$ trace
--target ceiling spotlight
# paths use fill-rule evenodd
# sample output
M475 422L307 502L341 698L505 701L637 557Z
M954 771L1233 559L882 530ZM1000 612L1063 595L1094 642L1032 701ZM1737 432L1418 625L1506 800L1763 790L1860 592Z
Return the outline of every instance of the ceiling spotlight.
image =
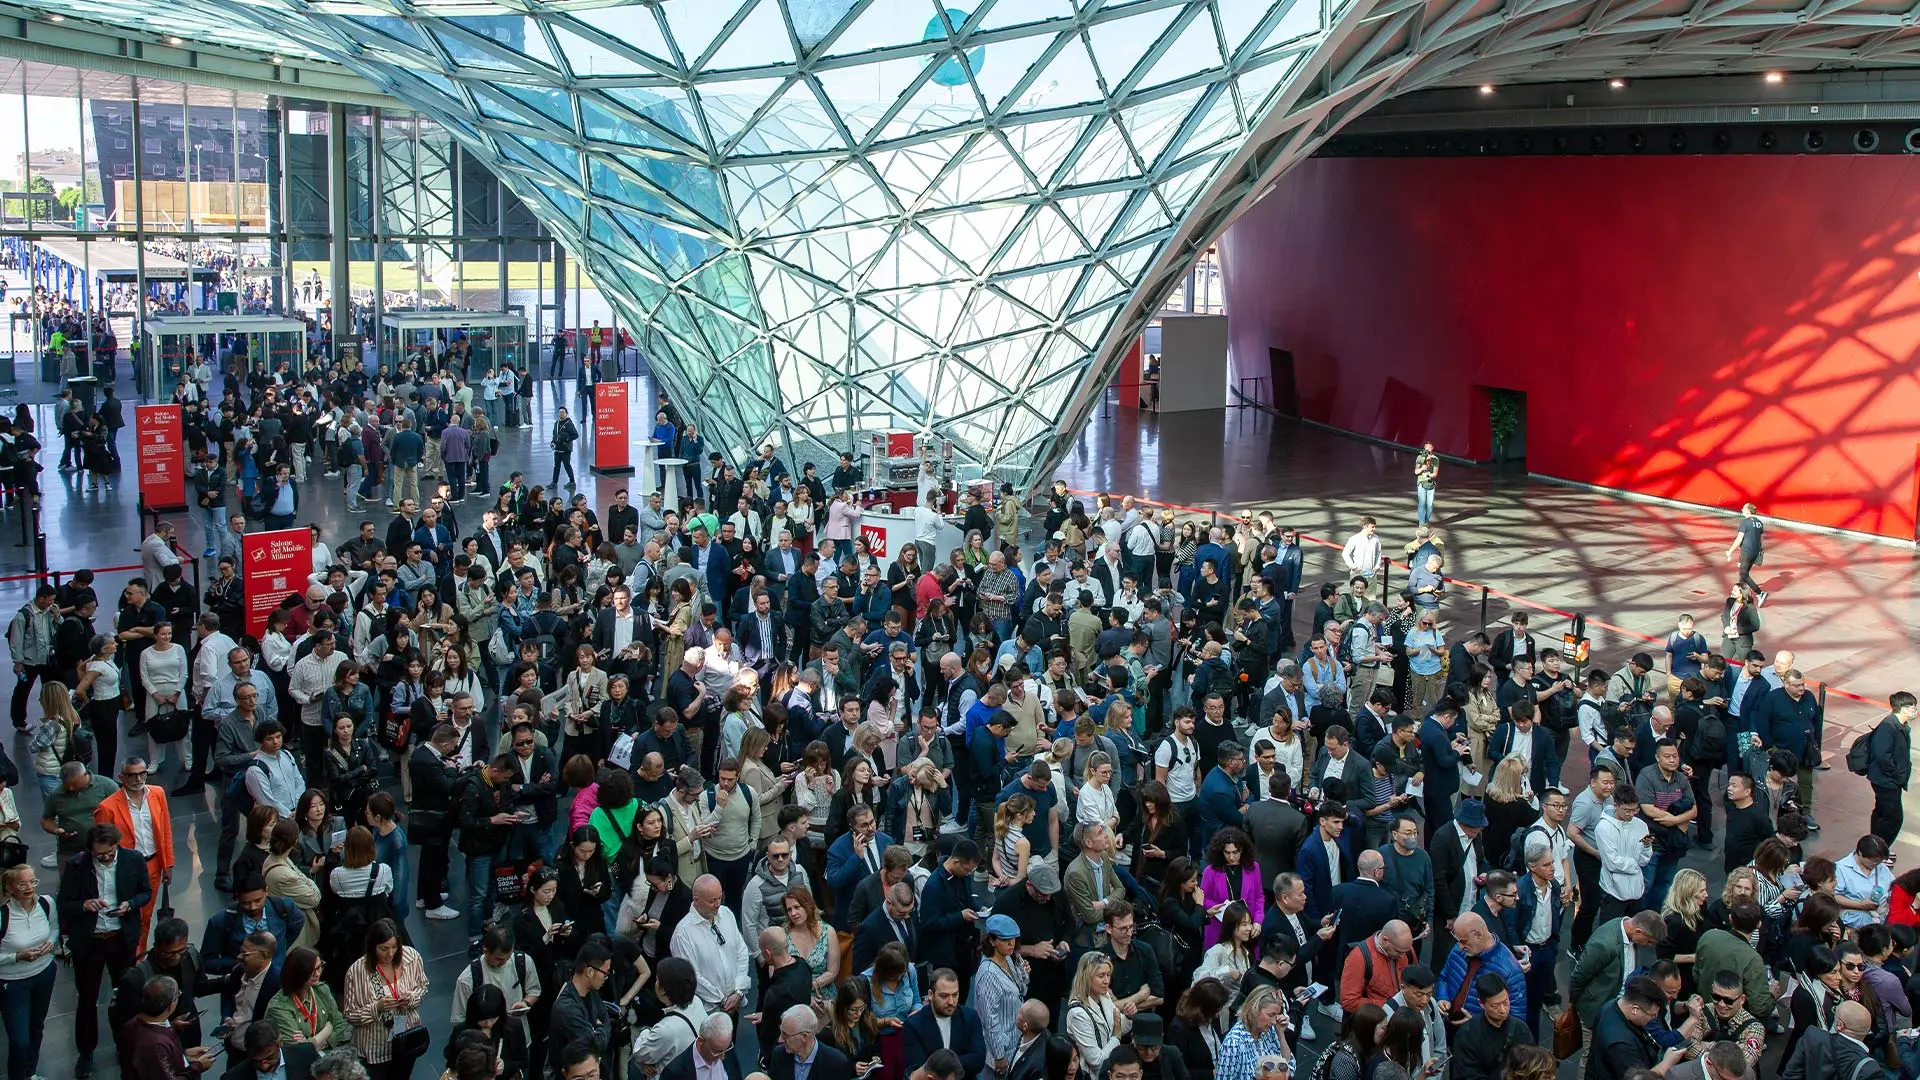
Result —
M1771 71L1764 74L1764 81L1768 84L1781 84L1784 80L1784 74L1776 71Z
M49 22L57 23L64 22L66 17L62 14L58 13L49 13L46 17Z
M1615 90L1619 90L1625 88L1626 84L1626 79L1616 77L1609 80L1609 87Z
M285 62L283 57L278 54L274 54L269 57L270 64L281 65Z
M1491 95L1495 92L1495 87L1490 84L1483 84L1479 86L1479 93L1484 96Z
M169 45L179 45L183 43L183 39L178 36L170 36L166 39Z

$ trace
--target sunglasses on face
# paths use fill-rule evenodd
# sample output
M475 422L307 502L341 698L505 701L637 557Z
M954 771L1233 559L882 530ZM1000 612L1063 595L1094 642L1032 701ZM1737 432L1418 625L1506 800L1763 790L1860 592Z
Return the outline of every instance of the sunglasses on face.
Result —
M1738 995L1730 996L1726 996L1716 993L1712 995L1714 1003L1731 1007L1738 1005L1741 999Z

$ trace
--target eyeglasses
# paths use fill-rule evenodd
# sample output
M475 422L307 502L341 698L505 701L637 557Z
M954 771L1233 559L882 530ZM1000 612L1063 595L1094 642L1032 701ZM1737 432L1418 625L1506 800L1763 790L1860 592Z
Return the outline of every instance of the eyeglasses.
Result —
M790 859L792 854L784 852L769 852L767 856L769 860L782 859Z
M516 747L530 747L535 745L534 739L517 739L512 743Z
M126 770L121 773L122 780L144 780L147 775L146 770Z
M1848 971L1862 971L1864 968L1864 962L1853 962L1843 961L1839 964L1841 968Z
M592 969L604 977L611 977L612 973L612 967L609 963L608 965L603 966Z
M1741 995L1726 996L1716 992L1712 996L1714 1003L1717 1004L1731 1006L1736 1006L1741 1002Z

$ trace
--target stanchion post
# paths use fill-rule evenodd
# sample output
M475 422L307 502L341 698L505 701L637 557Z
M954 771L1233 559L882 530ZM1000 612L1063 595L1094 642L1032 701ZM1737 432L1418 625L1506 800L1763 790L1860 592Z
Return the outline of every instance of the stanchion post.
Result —
M1480 589L1480 627L1482 634L1488 629L1489 587L1483 584Z
M1380 568L1381 590L1380 601L1382 605L1391 608L1390 599L1390 578L1392 566L1390 558L1384 555L1381 559Z

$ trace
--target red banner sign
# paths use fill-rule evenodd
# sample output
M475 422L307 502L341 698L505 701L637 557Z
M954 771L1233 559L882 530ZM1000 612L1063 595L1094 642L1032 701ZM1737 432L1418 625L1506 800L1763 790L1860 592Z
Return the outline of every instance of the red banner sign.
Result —
M136 448L139 494L149 510L170 511L185 508L184 450L181 406L170 404L136 406Z
M594 399L594 470L600 472L631 472L629 437L630 407L629 386L620 380L596 383Z
M246 611L246 632L258 638L264 637L269 614L291 593L305 593L312 569L311 532L306 527L269 532L247 533L243 539L242 572Z
M866 541L870 554L876 559L887 558L887 537L886 532L882 527L863 523L860 528L861 538Z

